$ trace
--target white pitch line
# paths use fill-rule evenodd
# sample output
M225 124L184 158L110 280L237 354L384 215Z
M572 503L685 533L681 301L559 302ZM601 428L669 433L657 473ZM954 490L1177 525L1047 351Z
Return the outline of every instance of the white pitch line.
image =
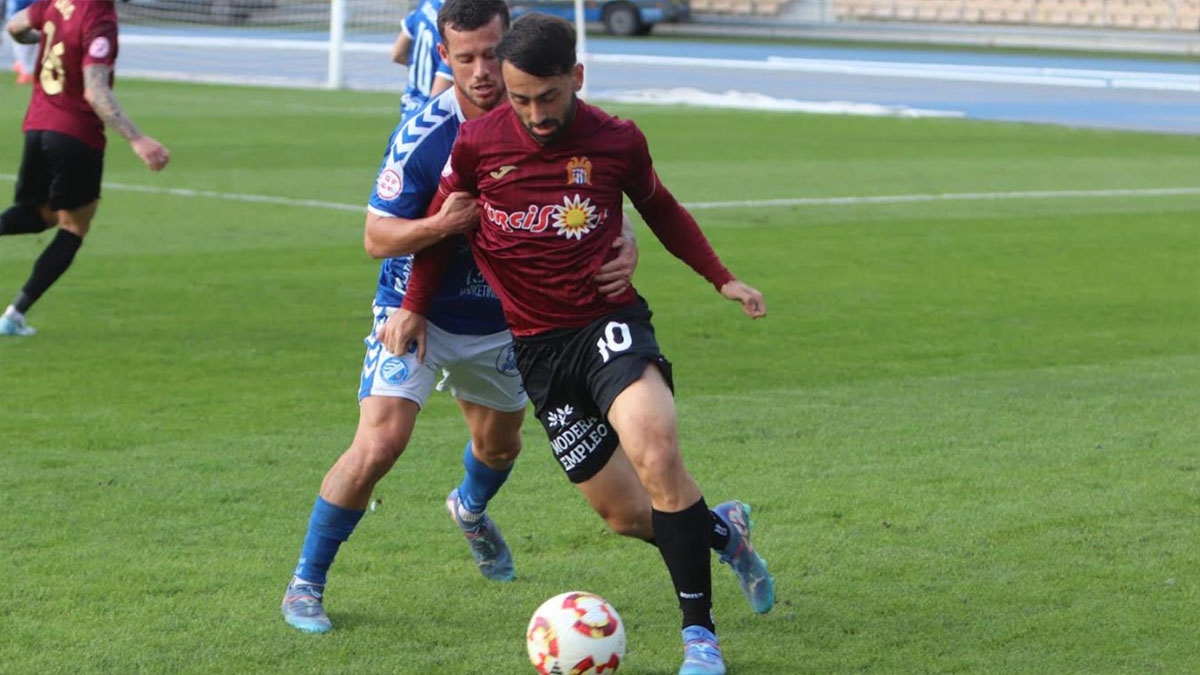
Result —
M809 197L757 200L745 200L683 203L686 208L694 210L708 210L730 208L751 208L887 204L950 201L1034 200L1042 199L1139 197L1200 195L1200 187L1034 191L991 192L829 197ZM366 204L355 204L265 195L246 194L105 182L102 187L109 190L278 205L366 213ZM0 174L0 179L13 181L17 178L11 174Z
M162 188L151 186L104 182L102 188L115 190L189 197L198 197L234 201L292 206L346 211L365 212L366 204L353 204L264 195L229 193L181 188Z
M1141 197L1156 196L1200 195L1200 187L1175 188L1039 191L1025 191L982 193L956 193L804 198L710 202L699 202L684 204L687 208L696 210L744 207L769 207L829 205L882 204L943 201L998 200L1077 198Z
M365 212L365 204L358 205L343 203L264 195L229 193L181 188L171 188L108 182L104 182L101 188L109 190L215 199L227 201L235 201L327 209L345 211ZM0 179L12 181L16 181L16 176L9 174L0 174Z

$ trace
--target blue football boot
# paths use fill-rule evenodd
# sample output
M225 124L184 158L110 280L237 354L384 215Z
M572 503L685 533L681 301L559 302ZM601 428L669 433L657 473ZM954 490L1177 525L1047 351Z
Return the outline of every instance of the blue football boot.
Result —
M474 560L481 573L488 579L499 581L512 581L515 576L513 559L510 551L496 524L485 512L477 520L469 521L461 518L459 493L456 487L447 497L446 506L454 521L466 538L470 546Z
M332 630L332 624L325 612L322 601L324 585L311 584L294 578L288 586L282 604L281 610L286 622L299 630L310 633L324 633Z
M750 507L739 501L729 501L719 505L712 510L729 526L729 541L727 547L720 555L720 562L729 566L737 577L742 589L754 612L761 614L767 613L773 607L775 600L774 580L767 570L767 561L759 557L751 543L750 535L754 524L750 517Z
M26 324L23 316L4 314L0 319L0 335L26 337L35 335L37 333L36 329Z
M684 642L684 660L679 671L679 675L725 675L726 671L717 638L714 633L703 627L693 625L683 629L682 634Z

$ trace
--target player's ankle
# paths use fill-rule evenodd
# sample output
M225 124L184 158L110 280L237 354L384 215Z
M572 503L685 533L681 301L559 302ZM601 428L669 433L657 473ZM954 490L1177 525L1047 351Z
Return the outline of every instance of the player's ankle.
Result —
M457 506L457 514L461 522L468 524L473 524L479 522L485 514L486 508L477 512L468 509L466 505L460 501Z

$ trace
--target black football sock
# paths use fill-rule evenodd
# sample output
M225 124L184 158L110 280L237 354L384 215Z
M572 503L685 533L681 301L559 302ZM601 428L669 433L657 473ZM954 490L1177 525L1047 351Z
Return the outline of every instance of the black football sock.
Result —
M32 274L13 302L13 306L18 312L25 313L58 278L68 269L82 243L82 238L71 232L61 229L34 264Z
M728 545L729 539L729 525L714 512L710 510L709 513L711 517L712 528L710 538L710 546L712 550L718 553L722 553ZM646 543L657 546L656 538L652 537L644 540Z
M710 543L711 549L719 553L724 551L729 542L729 525L714 512L709 510L711 521L711 534Z
M34 205L17 203L0 213L0 236L21 234L38 233L49 228L42 218L38 208Z
M710 513L703 498L681 512L670 513L652 510L652 521L657 545L670 574L683 614L683 627L698 625L714 631L711 613L711 596L710 539L713 527Z

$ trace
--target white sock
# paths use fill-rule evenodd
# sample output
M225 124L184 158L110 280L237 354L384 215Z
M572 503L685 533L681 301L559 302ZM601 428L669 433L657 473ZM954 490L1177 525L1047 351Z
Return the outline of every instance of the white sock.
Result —
M474 523L480 520L483 516L485 512L475 513L468 510L459 501L458 509L458 513L461 520L466 523Z
M4 312L4 316L12 319L19 322L23 321L24 317L22 313L17 311L12 305L9 305Z

